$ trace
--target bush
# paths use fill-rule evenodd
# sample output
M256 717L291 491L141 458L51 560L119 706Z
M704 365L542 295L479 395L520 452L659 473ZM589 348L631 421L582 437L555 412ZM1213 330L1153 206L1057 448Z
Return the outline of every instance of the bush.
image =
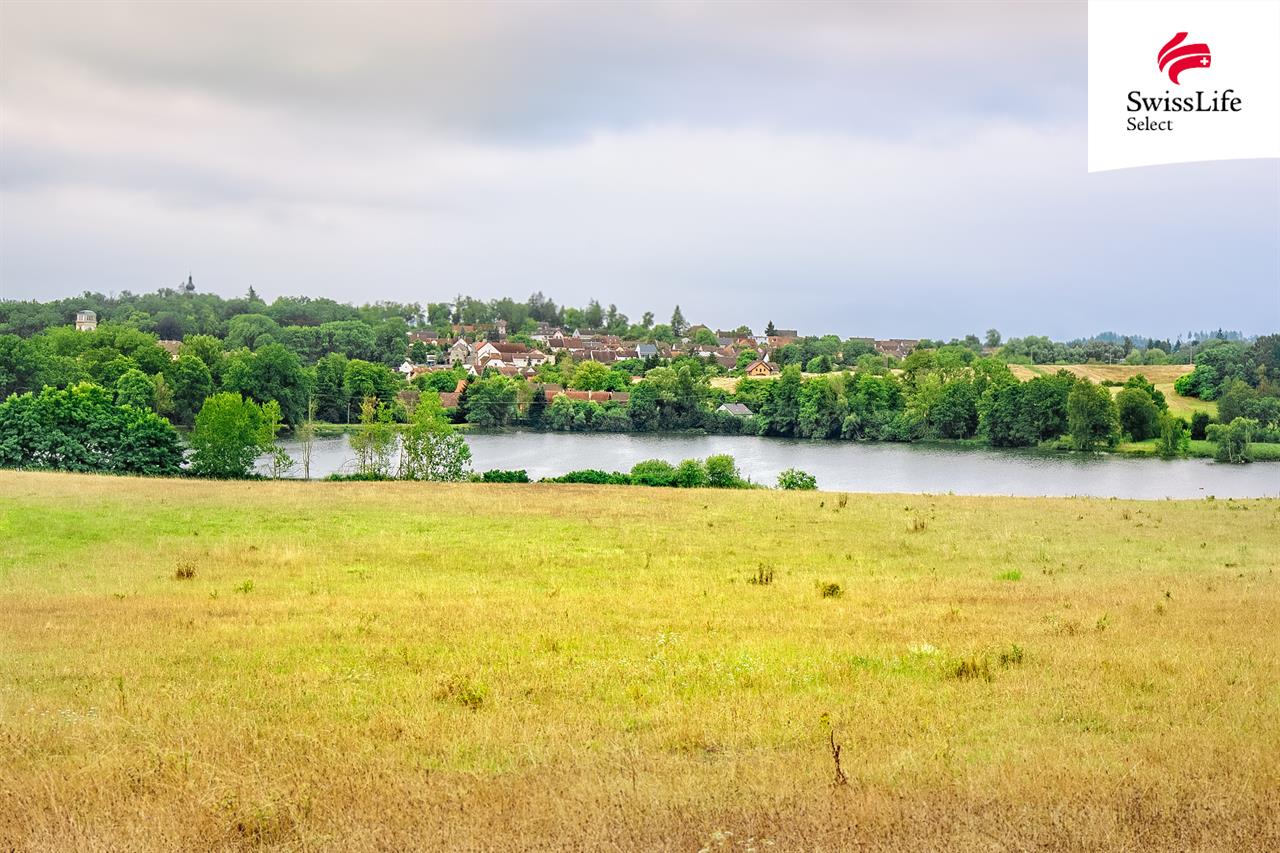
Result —
M668 487L676 485L676 468L664 460L646 460L638 463L631 469L630 476L632 484L659 487Z
M727 454L708 456L705 466L709 486L713 488L740 488L746 485L738 470L734 458Z
M1163 458L1169 459L1185 456L1189 450L1190 442L1186 425L1182 419L1166 414L1161 414L1158 419L1157 454Z
M1220 462L1235 463L1243 463L1251 460L1250 447L1253 432L1258 426L1256 421L1245 418L1236 418L1229 424L1215 424L1210 426L1207 434L1209 439L1216 443L1215 459Z
M1191 440L1205 440L1207 435L1207 429L1210 423L1210 417L1207 412L1197 411L1193 413L1191 420Z
M821 598L835 598L840 597L843 593L843 589L839 583L833 582L818 581L816 585Z
M508 470L495 469L483 472L480 476L480 481L486 483L527 483L531 482L526 469Z
M39 393L14 394L0 404L0 467L168 476L178 475L183 457L181 444L176 432L168 422L152 412L114 404L111 393L99 386L84 383L61 389L46 387Z
M675 474L674 485L681 488L700 488L709 486L709 479L706 467L702 461L697 459L685 459L677 466Z
M785 470L778 475L777 488L784 490L815 490L817 486L816 477L799 469L791 468Z
M191 469L196 475L218 478L242 478L251 476L256 458L270 449L274 439L273 426L263 407L237 393L215 394L206 399L197 416L190 440L192 448Z
M609 485L631 485L631 479L629 475L618 472L609 473L598 469L585 469L566 473L558 477L544 478L543 482L570 484Z

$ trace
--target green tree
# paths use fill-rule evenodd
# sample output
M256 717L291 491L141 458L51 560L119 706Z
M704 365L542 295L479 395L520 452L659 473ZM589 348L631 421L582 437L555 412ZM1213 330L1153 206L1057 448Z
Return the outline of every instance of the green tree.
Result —
M1158 456L1168 459L1186 456L1190 446L1189 432L1185 423L1182 419L1174 417L1166 413L1160 413L1158 420L1157 449Z
M190 440L192 450L191 471L200 476L228 479L244 478L251 475L255 461L261 453L269 452L274 442L272 424L260 405L236 393L224 392L207 397L196 417Z
M127 405L139 410L153 411L155 402L155 384L151 377L139 370L133 369L123 374L116 383L116 404L123 406Z
M192 425L204 401L213 391L213 378L209 368L203 360L196 355L184 352L176 361L172 370L172 394L175 419L181 424Z
M404 432L402 442L400 475L401 479L440 481L463 481L470 473L471 452L465 440L448 421L439 405L438 399L425 394Z
M986 331L985 338L985 345L990 348L995 348L1000 346L1002 338L1001 334L996 328L991 328Z
M673 312L670 323L671 334L678 338L683 336L687 330L687 323L681 310L679 305L676 305Z
M1205 440L1207 437L1207 430L1210 424L1211 419L1209 413L1202 411L1196 411L1192 413L1190 438L1193 440Z
M409 326L401 317L393 317L382 322L375 329L375 350L376 360L393 368L398 367L405 359L407 353Z
M305 415L306 403L310 390L310 377L303 369L297 355L278 343L266 343L255 352L242 349L228 355L225 361L223 375L223 390L248 396L260 404L273 400L279 403L285 422L290 425L298 424Z
M210 335L195 335L185 338L179 350L179 360L183 356L193 356L202 361L208 369L215 383L220 378L222 364L225 354L222 341Z
M482 378L471 382L467 390L467 405L466 412L468 422L484 427L501 427L507 425L514 416L517 402L517 389L515 383L500 375Z
M373 395L366 395L361 401L358 428L351 433L349 441L355 456L356 471L359 475L377 478L391 478L391 461L396 449L397 437L391 408ZM424 408L420 399L419 408Z
M1124 388L1135 388L1144 391L1151 399L1160 412L1168 411L1168 405L1163 393L1157 389L1153 383L1143 374L1137 374L1128 378L1124 384Z
M583 361L575 367L569 384L570 388L577 390L605 390L610 381L610 370L603 364L593 361Z
M979 417L978 412L978 393L976 384L966 379L957 379L943 385L928 411L927 421L929 432L941 438L960 439L972 437L977 430Z
M717 346L719 342L717 335L712 330L705 328L700 328L694 334L691 339L692 343L698 345L713 346Z
M358 359L351 359L346 364L343 382L344 391L349 400L361 400L366 397L373 396L385 403L389 402L394 398L399 386L400 378L394 371L384 365Z
M325 345L327 353L340 353L352 360L375 361L378 343L375 331L365 322L358 320L347 321L335 321L322 324L320 328L325 336Z
M1067 425L1072 447L1077 450L1091 451L1100 445L1114 445L1118 432L1118 420L1115 403L1108 389L1084 379L1074 384L1067 401Z
M816 478L812 475L799 469L789 468L778 474L777 487L782 490L815 490L817 486Z
M150 475L173 475L178 473L182 460L181 444L172 426L153 412L128 406L116 406L106 389L86 382L63 389L46 387L38 395L30 392L11 396L0 404L0 467Z
M831 438L839 435L845 413L840 404L839 396L833 383L824 377L803 382L799 393L795 432L796 436L808 438Z
M339 353L330 353L320 358L316 363L314 371L313 399L316 403L316 415L319 420L331 423L345 423L348 419L348 406L349 396L346 389L345 376L349 362L346 356Z
M1237 464L1250 461L1250 445L1253 433L1257 426L1257 421L1245 418L1236 418L1229 423L1209 425L1207 434L1209 439L1217 445L1215 455L1217 461Z
M700 459L685 459L680 462L676 469L673 483L676 487L685 488L701 488L709 486L709 476L705 465Z
M1115 401L1120 429L1134 441L1143 441L1156 435L1159 428L1159 410L1148 393L1140 387L1125 387L1116 396Z
M676 485L676 468L664 460L655 459L638 462L634 465L630 473L632 484L660 487L670 487Z
M713 488L739 488L745 485L733 456L726 454L709 456L705 464L709 486Z
M1250 416L1252 407L1257 397L1257 392L1242 380L1234 379L1225 384L1218 398L1218 417L1222 424L1229 424L1236 419Z
M769 392L762 407L760 414L764 422L766 431L771 435L786 436L795 436L799 418L799 405L802 382L800 368L795 365L787 365L778 379L772 381Z
M557 394L546 409L543 418L543 424L549 429L559 431L569 431L573 429L575 414L573 402L566 394Z
M228 322L225 342L226 348L235 349L244 347L254 351L265 344L279 342L280 328L277 322L264 314L243 314L231 318Z

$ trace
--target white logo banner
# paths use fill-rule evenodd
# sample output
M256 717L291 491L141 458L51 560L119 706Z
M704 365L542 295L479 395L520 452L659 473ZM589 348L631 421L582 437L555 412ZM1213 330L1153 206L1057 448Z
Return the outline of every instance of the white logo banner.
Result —
M1088 168L1090 172L1183 162L1280 157L1280 0L1090 0L1088 10Z

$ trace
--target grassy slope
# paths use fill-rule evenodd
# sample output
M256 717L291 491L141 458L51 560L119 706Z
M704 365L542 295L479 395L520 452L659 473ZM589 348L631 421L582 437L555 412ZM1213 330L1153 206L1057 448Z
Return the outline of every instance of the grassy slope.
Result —
M1144 502L854 495L842 510L835 494L737 493L578 487L144 481L0 471L0 849L279 847L382 848L729 849L789 849L1163 848L1274 849L1280 839L1274 796L1280 777L1280 501ZM834 787L827 723L842 746L849 785ZM989 667L991 679L954 677L958 660ZM762 564L776 571L772 586L744 583ZM819 598L817 580L842 583L842 597ZM173 578L183 564L195 568L194 580ZM999 663L1017 645L1023 662Z
M1016 377L1025 381L1039 375L1051 375L1061 368L1097 383L1107 380L1122 383L1133 375L1142 374L1165 396L1171 414L1189 419L1195 411L1205 411L1212 417L1216 417L1217 405L1215 401L1206 401L1177 394L1174 388L1174 380L1194 369L1189 365L1116 365L1010 365ZM1113 395L1122 389L1110 386Z

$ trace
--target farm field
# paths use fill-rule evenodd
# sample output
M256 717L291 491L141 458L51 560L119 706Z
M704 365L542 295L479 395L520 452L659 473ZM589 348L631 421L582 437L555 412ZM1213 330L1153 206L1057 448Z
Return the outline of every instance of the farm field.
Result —
M1134 375L1142 374L1164 395L1171 414L1188 419L1197 411L1203 411L1216 418L1217 404L1213 401L1206 401L1177 394L1174 388L1174 381L1193 370L1192 365L1111 365L1087 364L1083 365L1009 365L1016 377L1025 381L1039 375L1051 375L1062 368L1096 383L1109 381L1122 383ZM1111 385L1112 396L1122 389Z
M271 482L229 483L0 472L0 850L261 849L819 850L1136 849L1269 850L1280 846L1280 633L1280 502L1032 499L531 485Z
M1164 394L1171 413L1189 420L1194 411L1204 411L1212 417L1216 416L1217 408L1216 402L1178 395L1174 389L1175 380L1193 369L1188 365L1100 365L1096 364L1074 365L1016 365L1009 365L1012 374L1020 380L1026 381L1041 375L1051 375L1062 369L1097 383L1108 380L1122 383L1135 374L1143 374ZM740 377L712 377L710 383L712 387L731 393L735 391ZM1110 387L1113 395L1119 391L1119 387ZM807 377L817 376L821 374L803 374Z

